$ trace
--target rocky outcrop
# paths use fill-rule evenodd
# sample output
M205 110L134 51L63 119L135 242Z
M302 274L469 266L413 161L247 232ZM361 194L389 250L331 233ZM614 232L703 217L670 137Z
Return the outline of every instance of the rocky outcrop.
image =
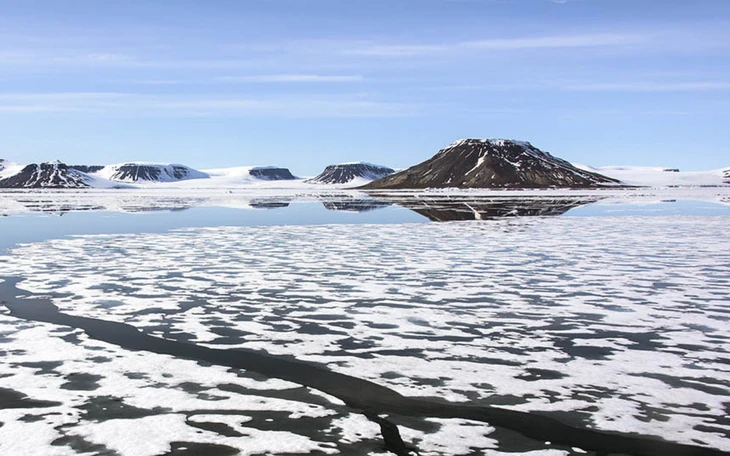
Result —
M271 167L253 167L249 172L250 175L256 178L266 180L295 180L296 178L287 168Z

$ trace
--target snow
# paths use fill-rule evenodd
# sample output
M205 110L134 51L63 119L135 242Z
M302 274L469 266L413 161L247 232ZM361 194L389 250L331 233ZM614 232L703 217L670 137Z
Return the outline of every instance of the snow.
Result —
M244 428L240 426L242 419L224 415L196 415L191 418L191 422L216 422L230 425L237 431L243 433L243 437L224 437L214 432L197 429L188 425L186 416L181 414L169 414L135 419L124 419L110 420L100 423L90 423L75 427L70 435L77 435L93 443L100 444L115 451L123 456L155 456L171 451L170 442L190 442L223 445L240 449L239 455L306 453L320 451L326 454L338 454L330 445L314 442L303 436L288 432L278 431L262 431L250 428Z
M453 142L448 146L449 148L456 147L460 146L464 144L475 143L489 144L500 147L503 147L510 144L514 144L526 149L531 149L533 146L529 142L520 140L500 138L463 138L465 139L460 139Z
M19 173L27 165L12 162L4 161L0 161L0 180L14 175Z
M587 165L576 163L572 164L582 170L594 172L617 179L628 185L656 187L677 186L710 186L723 185L723 169L704 171L693 171L689 172L681 171L677 172L665 171L673 168L661 167L642 167L620 166L591 167Z
M151 333L187 334L194 343L220 347L217 334L223 328L241 333L237 340L224 342L225 349L243 347L320 363L335 371L374 381L409 396L437 397L456 402L509 400L509 407L527 411L582 412L591 426L607 430L642 433L688 443L699 440L712 447L730 451L728 440L718 432L703 429L707 425L728 433L730 426L720 423L730 391L726 358L730 336L725 309L730 297L730 257L727 250L727 217L662 216L658 217L576 217L524 218L468 223L326 226L226 227L181 230L159 234L81 236L18 246L0 264L0 275L22 275L22 288L36 293L55 294L54 303L67 313L124 322ZM130 405L171 409L158 421L169 425L153 443L153 450L190 432L180 414L202 408L219 423L231 422L213 410L288 410L292 420L299 416L332 416L331 426L352 441L375 431L362 420L272 397L262 403L221 390L217 385L237 382L227 370L141 353L135 354L104 346L101 354L113 353L119 360L99 369L83 362L83 348L60 340L45 327L23 328L0 314L0 332L10 336L18 353L6 353L0 366L0 387L13 387L37 399L58 400L67 405L82 403L91 393L58 389L64 378L35 375L36 368L13 368L18 362L60 358L62 373L90 371L103 375L97 395L116 388ZM443 439L403 426L401 432L428 454L468 454L469 447L496 448L486 424L438 420ZM73 429L88 440L123 449L110 433L111 424L81 423ZM205 385L226 401L200 399L173 386L186 379ZM127 421L131 429L159 423L151 419ZM125 371L146 373L143 381L125 378ZM199 306L182 312L181 302L201 302ZM319 445L310 438L296 445ZM653 418L651 410L659 410L665 418ZM317 332L297 331L316 324ZM354 339L359 347L344 349ZM246 319L230 318L245 311ZM83 345L104 345L85 339Z
M191 342L224 349L249 348L321 363L336 371L368 379L407 395L477 403L500 402L524 411L581 413L589 427L624 432L636 432L730 451L729 427L724 421L729 394L727 303L730 299L727 216L537 217L474 222L341 226L215 227L133 235L86 235L20 245L0 259L0 276L22 276L21 289L49 296L66 313L125 322L160 337L190 336ZM49 407L0 410L0 454L75 455L71 447L51 444L71 435L127 455L163 454L177 441L227 445L245 454L319 453L348 454L339 444L357 444L379 438L377 425L346 408L336 399L281 380L263 379L250 373L103 344L72 328L16 320L0 304L0 387L24 393L31 399L57 402ZM27 201L52 201L59 206L101 205L111 209L178 199L206 205L236 205L269 195L317 202L326 193L297 189L182 189L164 185L153 189L0 192L0 213L28 212ZM407 443L415 444L424 456L471 454L476 447L491 455L565 456L570 452L551 448L503 454L490 425L462 420L428 419L429 426L393 418ZM665 199L689 198L730 204L730 188L604 190L535 190L515 192L487 190L386 192L414 198L437 196L599 196L599 205L652 204ZM87 416L84 409L107 398L148 415L120 418L105 412ZM96 375L95 390L68 389L69 377L80 374ZM201 423L224 425L238 433L234 437L198 427ZM239 334L232 340L221 342L221 329ZM275 420L276 432L261 425L264 419ZM315 333L298 331L307 325L319 328ZM339 191L338 195L363 196L356 191Z

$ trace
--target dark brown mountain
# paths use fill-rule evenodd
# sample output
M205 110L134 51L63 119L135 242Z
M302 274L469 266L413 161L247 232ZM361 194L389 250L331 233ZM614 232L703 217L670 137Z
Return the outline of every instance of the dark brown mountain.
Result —
M291 174L290 170L286 168L274 167L253 167L249 172L250 175L257 178L265 180L293 180L297 178Z
M24 167L19 173L0 180L0 188L83 188L90 187L88 182L89 178L87 175L77 170L70 168L65 164L58 162L49 163L31 164Z
M384 166L367 163L342 163L344 164L331 165L327 166L323 172L305 182L309 183L326 184L344 184L349 183L357 179L366 180L376 180L396 172L392 169Z
M533 146L529 142L501 139L464 139L455 142L440 151L431 159L400 172L367 184L360 188L369 189L428 188L545 188L551 187L584 188L617 185L619 181L600 174L579 169L568 162L553 156Z

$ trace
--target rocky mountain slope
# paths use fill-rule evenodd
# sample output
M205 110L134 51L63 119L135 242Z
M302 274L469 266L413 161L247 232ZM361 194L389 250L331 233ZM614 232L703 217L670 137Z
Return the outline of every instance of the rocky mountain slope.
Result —
M0 180L0 188L83 188L90 187L89 180L89 176L62 163L58 162L49 162L51 163L30 164L24 167L18 172Z
M95 173L106 179L116 182L128 182L132 183L141 182L170 182L193 179L209 178L207 174L188 167L183 165L173 164L124 163L124 164L113 165L107 166Z
M617 185L620 181L593 172L579 169L568 162L553 156L533 146L527 142L503 139L463 139L455 142L440 151L432 158L401 172L383 178L361 187L367 189L412 188L545 188L551 187L584 188Z
M384 166L367 163L345 163L327 166L322 173L306 181L307 183L326 184L346 184L358 181L366 182L376 180L392 174L396 171L392 169Z

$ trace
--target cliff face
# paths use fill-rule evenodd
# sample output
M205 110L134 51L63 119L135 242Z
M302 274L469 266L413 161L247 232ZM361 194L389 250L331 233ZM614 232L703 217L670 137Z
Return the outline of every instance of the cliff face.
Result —
M268 180L293 180L297 178L291 173L289 169L285 168L273 167L255 167L250 170L249 173L252 176L259 179Z
M411 188L543 188L552 187L583 188L616 185L619 181L596 173L579 169L566 161L542 151L526 142L500 139L466 139L457 141L440 151L432 158L401 172L383 178L362 187L368 189Z

